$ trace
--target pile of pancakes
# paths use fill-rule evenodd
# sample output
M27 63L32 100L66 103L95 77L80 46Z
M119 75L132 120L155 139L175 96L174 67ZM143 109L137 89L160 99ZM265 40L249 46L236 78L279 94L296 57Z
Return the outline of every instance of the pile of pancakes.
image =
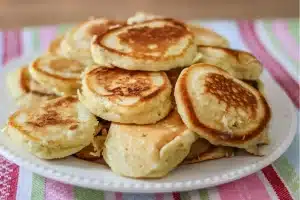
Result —
M208 160L234 156L235 150L240 149L255 155L261 155L259 146L268 144L268 126L271 116L270 108L263 94L263 85L259 78L263 69L261 63L250 53L229 48L229 42L222 36L206 28L185 23L174 19L143 13L137 13L126 21L120 21L101 18L93 18L71 29L64 35L60 36L51 43L47 52L26 65L8 75L7 84L20 109L9 117L6 132L14 143L24 147L34 155L43 159L56 159L74 155L79 158L91 161L104 161L114 172L123 176L138 178L153 177L162 177L181 164L194 163Z

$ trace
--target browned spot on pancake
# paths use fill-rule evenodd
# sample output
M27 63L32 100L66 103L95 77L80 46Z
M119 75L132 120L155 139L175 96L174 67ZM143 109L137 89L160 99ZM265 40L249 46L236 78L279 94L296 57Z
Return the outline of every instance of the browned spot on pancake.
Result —
M32 114L27 122L27 124L29 124L38 127L44 127L50 125L64 125L77 123L77 121L72 119L63 119L59 113L54 110L47 110L46 112L40 115L36 115Z
M147 26L136 28L132 28L127 30L127 32L121 33L118 37L120 38L121 42L125 43L131 47L133 51L139 54L150 53L164 53L169 47L177 42L182 37L189 32L181 26L174 26L166 25L162 27L147 27Z
M30 79L29 81L28 71L27 67L24 67L21 69L20 86L24 91L25 92L27 93L30 92L29 83Z
M210 73L206 76L205 81L205 92L208 93L212 94L214 96L219 100L227 104L227 108L231 107L238 108L245 110L246 112L251 111L250 115L254 118L256 116L256 112L257 102L256 97L248 90L229 78L227 78L222 75L214 73Z
M69 129L70 130L74 130L79 126L76 124L74 124L70 126Z
M93 36L94 35L101 35L111 28L116 27L123 25L124 25L124 22L111 20L108 20L107 22L96 24L91 25L87 31L89 35Z
M81 73L84 69L84 67L80 62L73 60L62 58L58 58L60 59L55 59L50 61L49 66L51 68L56 71L62 72L77 73Z
M78 99L75 97L69 96L67 97L61 98L56 100L55 102L46 104L45 108L52 109L52 108L55 109L58 107L68 107L72 104L78 102Z
M89 74L96 77L96 79L99 85L103 86L107 91L113 93L114 95L125 96L137 96L141 94L141 93L150 89L153 87L153 84L149 73L140 71L129 71L116 68L114 69L102 68L98 68L98 69L91 71Z

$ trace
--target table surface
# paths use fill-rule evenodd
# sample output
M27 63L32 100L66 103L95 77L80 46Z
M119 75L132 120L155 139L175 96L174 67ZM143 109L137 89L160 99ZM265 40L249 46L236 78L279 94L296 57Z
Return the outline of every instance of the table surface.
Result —
M32 173L21 167L20 167L0 156L0 200L71 200L123 200L136 200L140 199L157 200L200 200L252 200L299 199L300 195L299 164L299 128L295 138L287 152L271 165L254 174L230 183L211 188L186 192L175 192L167 194L126 194L91 190L57 182ZM293 102L299 113L299 19L286 20L226 21L193 21L193 23L198 23L211 28L228 38L231 44L231 47L252 52L262 63L273 79L282 87ZM29 27L18 29L8 30L0 32L0 67L4 66L8 61L23 54L30 54L37 51L45 50L49 44L56 36L64 32L70 25L59 25L55 26Z
M209 18L220 19L243 19L297 17L299 16L299 1L297 0L244 0L208 0L204 1L194 0L127 0L120 1L112 0L50 0L0 0L0 28L15 27L19 27L31 25L39 25L77 22L86 19L90 16L106 16L112 18L122 19L132 15L137 11L145 11L167 16L188 20L193 19L205 19Z

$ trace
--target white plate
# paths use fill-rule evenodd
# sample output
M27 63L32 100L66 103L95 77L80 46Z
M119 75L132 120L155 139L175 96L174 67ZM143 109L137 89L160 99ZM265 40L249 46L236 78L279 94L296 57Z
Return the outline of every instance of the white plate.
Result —
M232 158L222 159L195 164L180 166L166 177L161 179L139 180L121 177L111 172L109 168L102 165L84 161L71 157L62 160L48 161L38 159L27 152L11 144L5 134L0 133L0 153L8 159L40 175L63 182L89 188L112 191L141 193L160 192L183 191L208 187L217 185L232 181L243 177L255 172L270 164L285 152L290 144L296 132L296 111L292 103L281 88L277 86L267 73L263 73L262 79L265 85L265 90L268 102L271 104L272 112L272 119L270 127L270 133L271 143L262 150L266 156L259 157L248 155L240 155ZM5 68L0 70L0 83L1 87L0 96L0 125L4 124L10 114L15 108L13 99L10 96L8 90L4 88L5 80L5 76L8 71L13 70L22 65L31 61L32 57L25 57L15 60L8 64Z

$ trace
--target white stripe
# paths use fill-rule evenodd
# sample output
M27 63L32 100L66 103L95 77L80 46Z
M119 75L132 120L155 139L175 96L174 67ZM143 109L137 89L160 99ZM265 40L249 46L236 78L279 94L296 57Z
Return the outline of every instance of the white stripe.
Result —
M104 190L104 199L107 200L112 200L116 199L115 193L113 192L105 192Z
M3 47L4 43L4 39L3 36L4 36L3 32L0 31L0 69L2 67L3 59L3 55L4 51Z
M199 200L200 199L199 190L196 190L188 192L189 196L190 194L191 200Z
M24 29L21 34L23 45L22 44L23 49L23 53L24 55L28 55L32 54L33 50L34 52L32 38L32 33L31 29L27 28L24 28Z
M273 45L271 40L270 40L268 35L267 32L263 26L263 22L261 21L257 21L254 26L257 34L258 34L259 38L261 38L261 42L267 50L280 64L284 66L291 76L297 80L297 76L299 76L298 78L300 77L297 73L297 66L293 66L295 65L285 56L287 55L283 53L278 51L276 47Z
M208 193L209 199L217 200L221 200L219 193L216 187L212 187L214 188L210 188L208 189Z
M272 200L276 200L278 199L277 195L268 181L261 171L260 171L256 173L258 176L260 180L261 180L267 191Z
M17 190L16 200L29 200L31 199L32 181L32 172L31 172L27 170L22 167L20 167L19 170L19 174Z

